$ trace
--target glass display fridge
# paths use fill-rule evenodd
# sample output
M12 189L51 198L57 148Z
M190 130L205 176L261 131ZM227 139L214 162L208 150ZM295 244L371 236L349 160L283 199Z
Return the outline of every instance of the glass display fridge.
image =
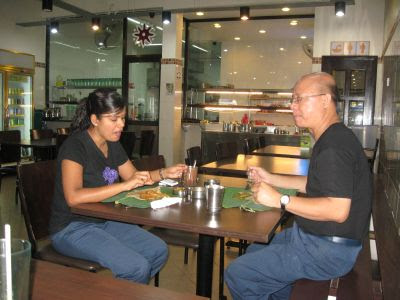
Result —
M0 97L2 112L0 115L0 122L1 130L19 130L21 133L21 139L30 139L30 129L32 128L33 108L33 88L34 62L34 56L27 54L13 52L4 50L0 50Z

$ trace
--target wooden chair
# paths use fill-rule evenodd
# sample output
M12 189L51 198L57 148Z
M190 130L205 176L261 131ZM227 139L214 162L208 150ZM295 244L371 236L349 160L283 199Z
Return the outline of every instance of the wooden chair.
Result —
M266 145L266 141L265 136L261 135L259 138L259 144L260 148L264 148Z
M5 141L20 142L21 140L21 134L19 130L12 130L8 131L0 131L0 189L1 187L2 175L13 174L17 174L17 167L20 163L21 159L21 145L8 145L1 143ZM16 188L15 199L16 203L18 203L18 184L16 184ZM14 165L10 165L11 162ZM4 166L5 163L8 166Z
M234 158L238 155L237 144L236 142L227 142L223 143L217 143L216 146L216 159L217 161L228 158Z
M49 129L31 129L30 132L30 139L32 140L36 140L53 138L54 134L53 130ZM49 160L54 159L54 153L48 149L33 148L33 152L32 150L34 161Z
M202 152L200 147L199 146L195 146L188 149L187 150L187 164L192 165L194 165L195 160L196 161L196 165L198 166L202 165Z
M373 150L373 155L372 157L368 159L368 162L370 166L371 172L373 172L374 165L377 153L377 152L379 145L379 140L377 137L376 141L375 146Z
M56 160L48 160L29 164L19 165L17 171L19 189L19 193L21 201L21 207L25 222L27 232L32 248L32 257L38 259L85 270L92 272L96 272L104 268L97 263L62 255L53 248L49 237L49 233L48 229L51 212L51 207L54 188L56 175Z
M70 128L68 127L64 127L66 128L57 128L56 133L59 135L69 135L70 133Z
M145 130L141 131L141 136L139 153L140 157L147 156L149 156L153 154L153 147L154 143L155 135L153 130Z
M64 142L69 136L70 135L64 134L57 134L56 137L56 152L58 155L59 150L61 147L61 146Z
M244 139L244 147L243 145L244 154L249 155L255 150L257 149L258 144L256 140L254 139L246 139L248 138Z
M130 160L131 158L132 160L132 153L135 145L136 137L135 132L125 131L124 130L121 134L120 140L119 140L122 146L126 152Z

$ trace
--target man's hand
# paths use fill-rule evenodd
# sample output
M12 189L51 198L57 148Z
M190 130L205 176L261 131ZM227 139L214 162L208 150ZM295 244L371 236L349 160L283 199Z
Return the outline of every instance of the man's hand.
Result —
M252 190L255 201L256 202L267 206L272 207L280 208L280 200L281 194L265 182L260 182L253 185Z
M260 167L250 166L248 169L248 176L254 183L258 183L263 182L270 183L270 179L272 175L264 169Z

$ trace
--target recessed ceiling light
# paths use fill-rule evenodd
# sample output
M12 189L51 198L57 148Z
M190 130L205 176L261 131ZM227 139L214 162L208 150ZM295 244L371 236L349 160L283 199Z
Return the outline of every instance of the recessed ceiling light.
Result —
M256 80L256 77L253 77L253 80Z
M266 30L262 29L258 31L260 32L258 33L265 34L266 32Z
M303 35L299 37L302 39L306 39L308 37L304 35Z
M296 20L292 20L290 23L290 25L294 26L298 25L298 21Z
M283 51L286 50L282 47L278 49L281 51Z
M196 15L199 16L203 16L204 14L204 12L200 11L196 12Z
M228 49L225 49L222 51L227 52L228 52Z
M302 64L302 62L300 61L296 62L299 64Z
M251 46L252 45L247 45L247 48L250 48Z
M271 84L269 83L271 82L267 82L267 85Z
M221 28L221 25L218 23L214 23L214 27L217 28Z
M236 70L235 72L234 70L233 74L237 74Z
M234 40L240 40L240 37L234 37Z
M290 10L290 8L288 7L283 7L281 10L285 12L291 11Z
M258 57L262 58L265 56L261 55Z

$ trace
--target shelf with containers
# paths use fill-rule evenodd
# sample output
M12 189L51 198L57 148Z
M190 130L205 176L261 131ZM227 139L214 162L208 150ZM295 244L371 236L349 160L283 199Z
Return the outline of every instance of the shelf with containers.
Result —
M219 122L220 113L227 112L246 112L250 114L267 113L291 113L290 107L291 93L289 90L244 89L224 88L210 88L208 89L192 89L188 91L184 119L191 120L197 120L201 121L206 120L210 122Z
M68 79L61 84L52 87L52 92L51 99L49 102L49 107L45 113L45 119L50 120L72 120L79 101L85 97L87 97L91 91L100 88L111 88L116 90L121 94L122 84L122 78L88 78L86 79Z

